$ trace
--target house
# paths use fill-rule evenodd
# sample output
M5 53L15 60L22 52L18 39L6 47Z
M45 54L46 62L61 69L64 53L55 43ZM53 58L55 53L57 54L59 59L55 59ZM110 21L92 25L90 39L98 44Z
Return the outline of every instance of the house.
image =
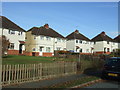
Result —
M38 27L34 27L27 31L26 36L26 46L25 44L26 48L26 55L33 56L53 56L54 54L54 50L66 50L66 41L65 37L64 37L60 34L51 28L50 28L48 24L43 25L45 26Z
M76 30L67 36L65 37L67 38L66 47L68 51L79 52L83 54L93 53L93 42L91 42L91 40L82 34L78 32L80 31Z
M101 32L101 33L94 37L92 40L94 43L93 47L94 47L93 51L94 53L105 54L109 54L118 48L118 43L114 42L114 40L107 35L106 34L105 32Z
M23 54L25 49L24 42L25 44L25 33L26 31L17 25L13 22L7 18L3 16L0 16L0 36L4 35L4 37L5 35L7 39L9 39L10 44L8 48L8 54L12 55L16 55Z
M118 43L118 49L120 49L120 35L118 35L118 36L114 38L115 42Z

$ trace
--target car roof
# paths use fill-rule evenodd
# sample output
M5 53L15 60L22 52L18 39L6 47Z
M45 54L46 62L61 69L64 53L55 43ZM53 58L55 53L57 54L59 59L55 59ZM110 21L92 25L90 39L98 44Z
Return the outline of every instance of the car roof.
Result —
M111 59L120 59L120 57L111 57Z

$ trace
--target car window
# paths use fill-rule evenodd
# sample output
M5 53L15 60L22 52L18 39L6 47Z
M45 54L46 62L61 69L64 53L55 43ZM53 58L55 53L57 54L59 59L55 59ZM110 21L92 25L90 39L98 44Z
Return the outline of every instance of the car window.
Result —
M120 67L120 59L115 58L117 59L115 59L111 58L113 59L108 59L106 63L109 65L119 65Z

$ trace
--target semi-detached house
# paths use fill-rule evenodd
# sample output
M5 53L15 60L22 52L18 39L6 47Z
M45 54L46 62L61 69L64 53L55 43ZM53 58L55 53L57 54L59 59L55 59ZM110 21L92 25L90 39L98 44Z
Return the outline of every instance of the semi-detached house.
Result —
M93 42L91 42L91 40L82 34L78 32L80 31L76 30L70 34L66 37L67 39L66 46L67 50L75 52L78 52L84 54L88 54L93 53Z
M66 39L60 34L51 28L50 28L48 24L43 25L45 26L38 27L34 27L27 31L26 34L26 45L25 43L26 51L26 55L33 56L53 56L54 54L54 50L66 50Z
M13 22L7 18L3 16L0 16L0 36L4 35L4 37L5 35L7 39L9 39L10 44L8 48L8 54L15 55L23 54L25 50L25 45L24 47L25 41L25 33L26 31L17 25Z
M116 41L114 40L107 35L106 34L105 32L101 32L101 33L94 37L92 40L94 43L93 47L94 47L93 51L94 53L103 54L109 54L117 49L118 49L118 42L114 42Z

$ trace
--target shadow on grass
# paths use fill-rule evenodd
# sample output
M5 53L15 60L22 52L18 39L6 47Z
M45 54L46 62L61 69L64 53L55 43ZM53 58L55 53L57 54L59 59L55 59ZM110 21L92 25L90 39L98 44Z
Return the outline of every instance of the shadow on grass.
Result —
M8 56L1 57L4 58L11 58L15 56L8 55Z

